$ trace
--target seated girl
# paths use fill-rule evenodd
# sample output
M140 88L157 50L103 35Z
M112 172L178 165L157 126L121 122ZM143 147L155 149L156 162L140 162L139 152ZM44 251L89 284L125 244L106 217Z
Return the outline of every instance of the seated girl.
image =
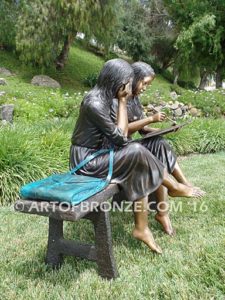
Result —
M154 79L155 75L154 71L151 66L143 62L136 62L130 66L132 66L134 73L134 78L132 86L132 93L127 102L128 124L128 136L130 137L137 131L142 135L143 135L158 129L148 127L149 124L157 122L162 122L166 117L165 113L159 112L154 115L146 118L139 98L140 94L144 92ZM168 142L162 136L157 136L148 139L144 139L140 142L145 148L162 162L168 173L172 175L178 182L183 184L186 187L192 187L194 190L199 188L194 188L183 173L177 161L176 155ZM158 203L158 207L162 209L158 211L155 217L162 225L166 233L170 235L174 234L171 223L169 219L168 213L164 208L169 206L165 203L167 200L167 190L162 186L156 190L155 195ZM115 123L117 122L118 99L113 99L111 110L111 116ZM201 195L205 193L199 190Z
M187 187L172 180L162 162L145 147L139 143L127 144L128 129L127 106L127 100L131 93L131 87L133 79L133 70L129 64L123 60L119 59L114 59L106 62L98 78L96 86L85 96L81 104L78 118L72 136L72 144L70 150L70 166L73 168L91 154L103 148L103 139L107 138L111 144L115 145L113 171L113 182L116 182L124 192L128 200L134 202L134 216L135 226L133 230L133 236L142 241L152 250L161 254L161 249L156 243L148 226L148 212L147 208L148 200L148 195L157 190L159 186L163 185L168 188L168 193L172 196L184 196L190 197L199 195L200 191L191 187ZM109 154L107 153L97 157L84 166L79 172L79 174L96 177L104 178L108 175ZM111 118L111 106L114 98L118 98L117 121L116 125Z

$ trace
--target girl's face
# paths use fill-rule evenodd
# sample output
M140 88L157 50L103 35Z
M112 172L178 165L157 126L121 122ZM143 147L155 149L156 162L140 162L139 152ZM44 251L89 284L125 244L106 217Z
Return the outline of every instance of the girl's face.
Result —
M121 87L118 92L117 94L117 98L120 97L128 97L132 95L132 85L133 79L131 78L127 83L122 86Z
M148 76L146 77L145 77L141 80L138 81L136 87L135 92L134 90L134 95L139 95L143 92L144 92L154 79L154 76Z

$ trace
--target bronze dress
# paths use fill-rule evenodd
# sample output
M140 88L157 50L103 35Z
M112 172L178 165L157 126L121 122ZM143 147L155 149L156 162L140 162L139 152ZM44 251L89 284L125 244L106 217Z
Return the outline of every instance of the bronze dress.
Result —
M155 156L151 154L147 148L138 143L127 144L127 139L123 134L122 130L117 127L111 118L111 110L112 102L105 101L100 97L90 97L86 96L81 105L78 119L71 139L72 143L70 150L70 168L74 168L79 163L91 154L104 147L105 149L107 143L103 143L106 139L115 146L114 155L113 173L112 182L116 183L120 186L128 200L133 201L148 195L155 191L161 184L163 180L164 170L164 166ZM78 174L96 177L104 178L108 175L109 159L109 153L97 157L83 167Z
M166 168L169 174L173 172L176 162L177 158L169 143L161 136L158 136L142 140L140 143L162 162L163 164ZM143 108L138 97L134 97L134 98L129 100L127 104L128 120L129 123L139 120L144 118L144 115ZM115 123L117 118L118 101L117 99L113 99L111 110L111 116ZM142 136L143 135L145 134L144 130L140 130L139 132Z

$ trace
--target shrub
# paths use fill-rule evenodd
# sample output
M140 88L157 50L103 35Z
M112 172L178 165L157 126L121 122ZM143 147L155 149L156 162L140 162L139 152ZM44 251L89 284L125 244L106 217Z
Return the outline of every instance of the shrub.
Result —
M183 90L179 85L175 84L171 84L170 86L170 90L171 92L175 91L178 95L181 95L183 92Z
M225 95L225 91L221 89L222 90L208 91L199 91L195 90L195 91L191 90L183 92L179 100L180 101L187 104L191 103L202 111L204 116L221 117L221 115L225 115L225 103L224 99Z
M83 96L81 93L77 93L70 96L67 94L62 94L62 96L60 92L53 92L46 90L41 94L36 93L32 92L22 93L18 93L18 97L6 95L0 99L0 105L8 103L15 105L14 116L15 120L20 120L24 122L35 122L39 120L58 118L67 118L72 115L77 115L79 106Z
M0 46L3 45L3 47L7 49L14 50L15 48L16 25L16 22L18 17L19 5L15 1L11 1L1 0L0 3Z
M44 177L52 173L68 169L68 162L70 139L72 131L72 124L70 120L71 129L67 131L68 125L67 121L63 123L59 122L50 123L45 121L45 122L32 125L31 126L19 125L0 127L0 203L4 204L12 202L17 198L20 187L25 183Z
M178 155L184 155L192 153L211 153L225 150L225 121L222 119L215 119L217 120L211 119L202 118L198 119L194 119L193 123L183 128L179 131L173 134L165 136L170 142Z
M83 83L87 86L92 88L93 87L96 85L98 77L98 74L94 73L90 74L83 80Z
M71 118L61 121L44 121L33 124L29 126L22 124L15 124L12 126L0 127L0 204L7 204L16 200L20 188L23 184L49 175L54 172L61 172L68 169L68 165L70 140L74 124L74 120ZM176 133L164 136L172 145L175 151L179 155L184 155L192 153L210 153L225 150L225 121L221 119L195 119L191 125L185 127Z

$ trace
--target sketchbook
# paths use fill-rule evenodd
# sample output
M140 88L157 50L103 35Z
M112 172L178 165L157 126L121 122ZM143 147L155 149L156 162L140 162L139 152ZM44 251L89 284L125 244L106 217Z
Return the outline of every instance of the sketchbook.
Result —
M168 128L167 128L160 130L154 131L145 135L138 139L136 139L129 141L130 143L135 142L139 142L143 140L157 136L158 136L174 132L175 131L191 123L192 122L186 122L186 123L175 125Z

